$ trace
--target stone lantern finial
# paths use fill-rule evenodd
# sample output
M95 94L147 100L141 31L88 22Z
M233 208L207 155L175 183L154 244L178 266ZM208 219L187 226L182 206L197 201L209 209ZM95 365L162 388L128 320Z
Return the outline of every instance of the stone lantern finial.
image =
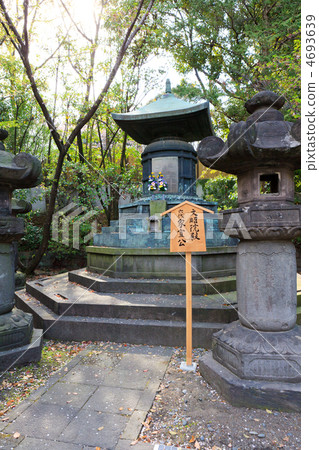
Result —
M171 93L171 84L170 79L167 79L166 82L166 90L165 92L166 94Z

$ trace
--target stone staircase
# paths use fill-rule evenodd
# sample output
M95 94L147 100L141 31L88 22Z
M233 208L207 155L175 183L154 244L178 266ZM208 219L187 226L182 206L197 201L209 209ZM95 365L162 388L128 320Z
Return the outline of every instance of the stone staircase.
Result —
M46 338L65 340L105 340L140 344L176 346L184 346L186 329L185 314L185 279L118 279L95 274L83 268L69 273L28 282L25 290L16 292L15 297L17 307L33 314L35 326L43 329ZM211 348L211 335L222 328L225 324L237 319L236 302L236 281L234 276L203 280L193 280L193 347Z

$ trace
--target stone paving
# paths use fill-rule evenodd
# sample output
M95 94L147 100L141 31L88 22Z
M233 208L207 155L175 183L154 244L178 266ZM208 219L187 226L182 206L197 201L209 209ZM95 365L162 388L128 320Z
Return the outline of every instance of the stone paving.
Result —
M92 346L81 352L64 368L50 378L45 386L41 387L12 411L7 422L1 424L0 429L9 439L4 447L32 450L46 448L53 450L75 450L97 448L115 450L126 450L130 448L137 450L149 450L154 448L151 444L139 443L131 447L131 442L136 440L148 412L152 405L156 393L174 349L165 347L135 346L124 348L115 344L107 350L100 351L97 347ZM12 440L9 436L17 432L21 434L18 440Z

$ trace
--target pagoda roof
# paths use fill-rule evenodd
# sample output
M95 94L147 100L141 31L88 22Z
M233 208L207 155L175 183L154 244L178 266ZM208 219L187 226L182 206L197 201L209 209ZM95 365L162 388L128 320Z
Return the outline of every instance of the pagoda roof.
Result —
M213 134L208 101L197 103L193 103L182 100L171 93L169 80L166 84L166 93L156 100L137 110L129 113L117 114L113 113L112 116L116 123L132 138L140 144L148 144L157 139L172 137L179 138L188 142L198 141Z

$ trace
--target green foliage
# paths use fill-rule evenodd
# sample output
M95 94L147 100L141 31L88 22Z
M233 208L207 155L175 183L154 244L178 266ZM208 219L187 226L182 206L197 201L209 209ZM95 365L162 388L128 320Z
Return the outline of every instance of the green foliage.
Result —
M34 155L43 158L49 139L49 133L39 107L33 97L30 84L24 72L21 61L15 55L10 46L2 45L0 57L0 75L1 83L0 106L0 126L8 131L9 135L5 142L7 148L14 153L23 151ZM43 80L39 83L43 88L47 88Z
M300 204L301 202L301 169L295 171L294 179L295 191L295 204Z
M157 37L153 44L173 55L176 69L185 76L176 92L186 98L198 99L203 98L209 100L214 107L213 120L217 133L222 135L226 133L231 122L238 122L248 117L243 105L246 100L260 90L270 89L286 96L293 111L286 114L287 119L300 116L300 32L300 0L287 1L259 0L246 1L242 0L177 0L173 2L160 2L154 14L158 23ZM196 84L188 82L185 78L191 73L196 77Z
M22 216L25 220L25 235L21 239L19 243L19 250L24 251L32 251L37 249L41 243L42 239L43 232L42 231L42 227L32 221L38 217L38 213L32 211L24 216Z
M237 177L233 175L228 175L220 173L212 179L207 179L203 181L202 185L204 193L204 199L208 201L218 202L218 208L222 210L227 209L231 209L237 207L237 201L238 197L237 192Z
M90 224L84 223L80 225L80 231L79 242L80 248L79 250L72 248L72 241L73 237L72 232L72 225L78 218L74 218L70 223L70 228L69 239L70 245L68 246L60 242L55 241L52 239L49 240L47 252L50 256L50 265L54 266L59 265L64 262L67 263L70 258L77 256L84 256L85 252L85 246L90 244L83 240L90 230ZM31 212L22 216L25 221L25 234L21 239L18 245L19 252L22 256L23 261L24 251L31 254L26 258L32 258L32 256L41 244L43 236L43 223L45 219L45 214L34 211Z

